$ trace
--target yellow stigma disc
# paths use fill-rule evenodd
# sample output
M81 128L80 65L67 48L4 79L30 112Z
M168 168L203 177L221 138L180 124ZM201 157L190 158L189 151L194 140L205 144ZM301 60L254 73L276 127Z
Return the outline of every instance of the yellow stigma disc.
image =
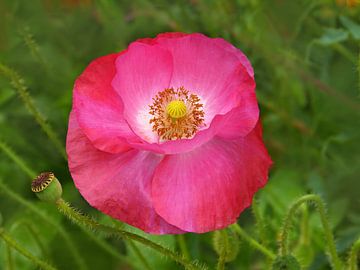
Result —
M177 119L181 118L185 116L187 112L187 108L184 102L180 100L173 100L167 105L166 110L167 114L172 118Z

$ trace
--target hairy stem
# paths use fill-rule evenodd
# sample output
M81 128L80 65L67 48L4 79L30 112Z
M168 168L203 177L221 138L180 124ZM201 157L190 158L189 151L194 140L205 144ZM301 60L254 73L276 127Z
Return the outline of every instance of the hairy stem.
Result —
M280 244L279 251L282 256L285 256L289 254L289 242L288 238L291 227L292 221L295 214L299 208L303 203L311 202L315 203L317 209L320 216L321 221L324 231L324 233L329 253L329 258L332 265L335 270L341 270L343 265L337 253L334 238L326 215L325 206L321 198L317 195L313 194L309 194L302 197L295 201L290 207L286 216L282 227L280 233Z
M360 237L353 245L351 249L348 261L349 270L358 270L358 255L360 251Z
M3 230L5 229L0 228L0 238L2 238L6 243L8 245L19 252L21 254L25 257L27 258L36 265L42 269L47 270L55 270L57 269L50 265L46 262L38 258L33 255L28 251L24 248L9 235Z
M6 195L20 204L27 208L36 215L43 220L55 228L64 240L68 247L69 251L72 255L79 269L83 270L87 269L86 265L84 261L80 255L78 251L67 232L57 223L49 218L50 217L35 206L21 197L21 196L16 193L3 183L0 178L0 190L4 192L5 196Z
M35 40L28 27L26 27L20 30L20 34L29 50L30 50L31 54L35 60L39 62L47 71L48 67L47 63L43 57L40 52L39 46Z
M226 230L221 230L220 233L221 237L223 241L222 243L220 252L217 265L217 270L223 270L225 269L225 265L227 253L229 248L229 242L228 235Z
M236 223L230 226L242 239L243 239L249 243L252 247L256 249L262 253L267 257L272 260L276 257L274 253L258 242L250 236Z
M156 243L138 235L119 229L101 224L96 221L90 217L84 215L77 210L72 207L66 202L61 198L57 203L58 210L75 223L79 225L98 232L103 233L108 236L117 237L128 240L132 240L140 243L144 245L157 251L167 257L183 265L187 269L205 269L194 263L189 261L182 256L169 249L162 246Z
M40 112L36 106L33 100L28 92L27 88L24 83L24 81L15 71L8 67L0 63L0 72L4 74L6 78L10 80L11 84L17 92L20 97L28 110L35 120L39 125L52 142L61 155L63 156L66 161L67 157L65 149L57 134L53 129L51 125L47 122L45 118Z

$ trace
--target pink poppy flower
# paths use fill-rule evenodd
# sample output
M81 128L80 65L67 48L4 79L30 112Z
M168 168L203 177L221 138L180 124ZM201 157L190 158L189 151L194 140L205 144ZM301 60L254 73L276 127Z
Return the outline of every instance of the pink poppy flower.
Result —
M153 39L143 39L132 42L125 51L101 57L93 61L76 81L73 94L73 107L70 116L67 138L67 149L70 171L76 186L90 205L111 216L150 233L159 234L193 232L201 233L223 228L235 222L240 213L251 204L254 193L266 184L271 160L263 143L261 125L259 121L259 110L255 94L254 72L250 63L242 52L221 38L209 38L201 34L165 33Z

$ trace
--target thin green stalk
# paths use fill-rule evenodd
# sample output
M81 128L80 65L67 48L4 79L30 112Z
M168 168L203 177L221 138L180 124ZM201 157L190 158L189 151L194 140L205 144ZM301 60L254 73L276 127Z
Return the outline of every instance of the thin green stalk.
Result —
M55 270L57 269L50 265L46 262L38 258L33 255L28 251L24 248L9 235L3 230L5 229L0 228L0 238L1 238L10 246L32 262L39 267L45 270Z
M276 256L275 255L274 253L258 242L250 236L236 223L234 223L234 224L230 226L237 234L251 245L251 246L259 251L272 260L274 260Z
M219 256L216 270L223 270L225 269L225 265L227 253L229 248L229 241L226 229L224 230L219 231L221 236L221 238L223 241L221 247Z
M48 66L47 63L43 57L40 52L39 46L35 40L28 27L23 28L25 29L20 30L20 34L24 40L25 43L29 50L30 50L31 54L35 60L36 60L46 69L44 70L48 70Z
M326 242L328 246L329 254L329 258L332 265L335 270L341 270L343 265L337 253L334 238L326 215L325 206L321 198L317 195L313 194L309 194L302 197L295 201L290 207L284 221L280 234L280 242L279 253L283 256L289 255L289 242L288 238L293 218L298 209L302 204L307 202L311 202L315 203L317 209L320 216L321 221L324 231Z
M176 235L176 238L181 252L185 259L186 258L187 260L191 260L191 258L189 250L188 250L185 238L186 237L182 234L178 235Z
M134 251L136 255L137 255L139 259L147 270L152 270L151 266L150 265L144 256L139 249L134 243L134 242L130 240L131 241L128 241L131 247Z
M360 237L353 245L351 249L348 261L348 264L349 270L358 270L358 255L360 252Z
M14 231L17 227L22 225L27 229L41 251L42 257L46 258L50 256L46 250L45 246L39 237L39 232L35 229L33 225L26 220L18 220L17 222L13 223L9 231L10 233Z
M80 255L77 248L75 246L68 234L61 226L52 220L51 220L47 214L43 212L34 205L24 199L19 195L16 193L3 183L1 179L0 180L0 188L7 196L16 201L25 207L49 224L54 227L65 241L69 249L69 251L72 255L79 269L83 270L87 269L86 265L84 261Z
M30 168L28 166L9 146L4 142L0 139L0 148L12 161L18 165L20 169L32 179L36 176L36 173Z
M261 243L265 246L267 245L266 232L266 226L260 213L260 210L258 206L258 202L254 199L252 205L252 211L254 216L257 229L260 240Z
M10 80L11 84L17 92L20 97L28 110L35 120L39 125L52 142L61 155L62 155L66 161L67 157L65 149L57 134L53 129L51 125L47 122L45 118L40 112L36 106L26 87L22 78L12 69L0 63L0 73L3 73L5 77Z
M7 255L6 262L6 270L15 270L14 262L11 248L9 245L6 245L6 257Z
M76 209L75 209L62 199L60 199L57 203L58 210L75 223L81 226L83 226L91 230L103 233L108 236L118 237L123 239L136 241L144 245L157 251L167 257L181 264L188 269L204 269L204 268L193 262L187 260L173 251L158 244L152 241L138 235L122 230L112 227L101 224L97 222L90 217L86 216L82 214Z
M302 245L309 245L310 239L309 233L310 235L309 228L309 214L308 210L307 205L303 205L305 206L302 210L302 215L301 220L300 231L301 231L300 235L300 239L299 244Z

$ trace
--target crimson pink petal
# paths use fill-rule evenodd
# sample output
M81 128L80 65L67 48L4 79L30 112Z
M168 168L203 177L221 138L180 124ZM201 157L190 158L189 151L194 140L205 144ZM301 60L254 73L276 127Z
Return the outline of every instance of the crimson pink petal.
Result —
M79 127L76 117L73 110L70 115L69 126L67 138L67 151L69 159L69 165L70 171L76 186L84 198L88 201L90 205L111 216L150 233L160 234L175 233L182 233L184 232L169 224L154 211L150 196L152 176L156 167L162 159L162 156L149 152L133 150L117 154L106 153L95 148Z
M197 94L201 99L204 105L205 117L205 123L208 125L216 114L222 114L226 113L236 106L238 100L237 91L229 91L225 86L231 82L229 80L234 72L241 63L235 53L230 52L217 44L218 40L209 38L201 34L190 34L185 36L175 38L164 36L158 36L157 41L158 45L170 51L174 62L173 72L170 84L173 87L184 87L191 92Z
M152 196L156 212L171 224L185 231L201 233L223 228L235 222L240 213L251 204L254 193L266 184L268 177L268 171L271 164L271 160L262 141L261 127L259 123L254 130L245 137L241 137L235 140L224 140L217 137L200 147L190 152L176 155L168 155L161 161L156 170L152 184Z
M74 109L76 113L79 124L85 134L91 141L94 146L101 150L112 153L120 152L129 149L128 144L124 138L138 140L123 117L123 105L121 99L111 86L111 82L115 74L115 61L119 54L111 54L97 59L92 62L75 82L73 94Z
M152 131L152 127L149 122L152 117L149 113L150 107L153 103L153 99L158 92L168 88L173 68L173 64L171 55L168 51L156 46L150 45L143 42L134 42L129 47L126 53L119 56L116 61L116 69L117 71L112 84L114 88L120 96L124 105L124 116L135 133L143 139L149 142L158 142L158 135Z

